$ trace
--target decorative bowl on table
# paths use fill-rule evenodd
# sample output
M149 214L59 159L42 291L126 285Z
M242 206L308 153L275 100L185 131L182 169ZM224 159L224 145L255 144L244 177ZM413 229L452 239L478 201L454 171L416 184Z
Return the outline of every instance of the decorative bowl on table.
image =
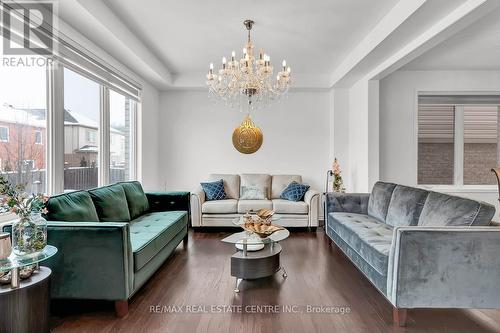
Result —
M275 213L273 210L267 209L261 209L256 212L256 213L259 218L260 218L261 222L265 222L266 223L271 224L271 222L272 218Z
M252 219L246 219L243 224L240 225L245 231L254 233L255 234L262 238L266 238L275 232L284 229L283 227L271 224L270 222L260 220Z

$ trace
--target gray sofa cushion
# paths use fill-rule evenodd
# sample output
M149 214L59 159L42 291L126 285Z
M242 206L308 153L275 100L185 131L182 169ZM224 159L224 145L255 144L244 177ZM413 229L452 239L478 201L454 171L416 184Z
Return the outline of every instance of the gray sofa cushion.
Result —
M271 200L239 200L238 203L238 213L245 213L248 211L256 211L262 209L272 209L273 205Z
M428 191L421 189L398 185L394 189L390 202L387 215L385 221L388 224L395 227L398 226L414 226L418 224L418 221L427 197L429 193Z
M387 295L387 276L381 274L373 268L370 264L347 244L332 228L328 226L326 230L328 235L336 244L349 258L354 264L368 279L377 289L385 295Z
M297 201L297 202L281 199L274 199L272 200L273 206L272 210L273 209L276 213L281 214L308 214L308 210L309 210L308 204L303 201Z
M369 264L380 274L386 276L388 265L388 257L392 241L393 229L389 226L376 220L376 219L367 215L361 214L339 212L329 213L329 226L354 250Z
M370 195L367 193L326 193L326 203L328 212L349 212L363 214L367 214L367 209Z
M377 182L374 186L371 193L368 204L368 215L373 217L380 221L385 222L386 217L390 201L396 184L383 182Z
M207 201L202 204L202 213L215 214L228 214L235 213L237 212L238 200L234 199L226 199L224 200Z
M481 226L488 225L495 212L494 206L469 199L458 197L436 192L430 192L428 196L419 219L418 225L425 226L465 226L476 225Z

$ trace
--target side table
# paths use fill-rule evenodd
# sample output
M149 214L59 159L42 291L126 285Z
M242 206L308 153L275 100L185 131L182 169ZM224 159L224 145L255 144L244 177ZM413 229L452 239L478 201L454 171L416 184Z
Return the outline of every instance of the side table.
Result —
M0 286L0 332L18 333L25 332L49 332L50 286L50 280L51 270L46 267L40 267L30 278L21 281L18 288L12 288L8 285Z
M57 253L57 248L48 244L41 252L35 254L24 256L16 256L13 252L6 260L0 260L0 272L10 271L11 277L11 284L0 286L0 332L16 333L27 332L33 333L44 332L49 332L50 292L50 282L51 270L46 267L40 267L39 263L53 256ZM28 279L20 280L20 269L32 265L36 266L35 272Z

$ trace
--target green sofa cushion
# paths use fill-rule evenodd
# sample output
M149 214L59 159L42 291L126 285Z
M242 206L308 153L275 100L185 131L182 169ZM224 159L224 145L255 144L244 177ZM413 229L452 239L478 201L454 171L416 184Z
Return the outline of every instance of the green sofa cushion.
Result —
M130 222L130 215L126 197L122 186L117 184L107 186L90 190L88 191L93 201L98 215L101 222Z
M53 196L48 200L47 205L48 213L44 216L47 220L52 221L86 222L98 222L99 218L90 195L87 191L76 191L68 193Z
M149 210L149 205L148 200L146 196L140 183L136 181L131 182L123 182L119 183L122 187L125 193L131 219L135 219L142 215Z
M185 229L188 223L187 211L169 211L167 212L161 212L149 213L138 218L130 222L130 233L131 243L134 259L134 271L138 271L142 268L153 258L180 232Z

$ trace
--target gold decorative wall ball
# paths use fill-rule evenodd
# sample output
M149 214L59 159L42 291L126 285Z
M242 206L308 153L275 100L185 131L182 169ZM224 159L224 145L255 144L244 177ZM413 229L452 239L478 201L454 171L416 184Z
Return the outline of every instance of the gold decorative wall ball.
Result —
M235 129L232 136L233 146L240 152L244 154L250 154L254 153L259 150L263 142L263 135L261 129L254 124L249 115L247 115L245 119L240 126Z

